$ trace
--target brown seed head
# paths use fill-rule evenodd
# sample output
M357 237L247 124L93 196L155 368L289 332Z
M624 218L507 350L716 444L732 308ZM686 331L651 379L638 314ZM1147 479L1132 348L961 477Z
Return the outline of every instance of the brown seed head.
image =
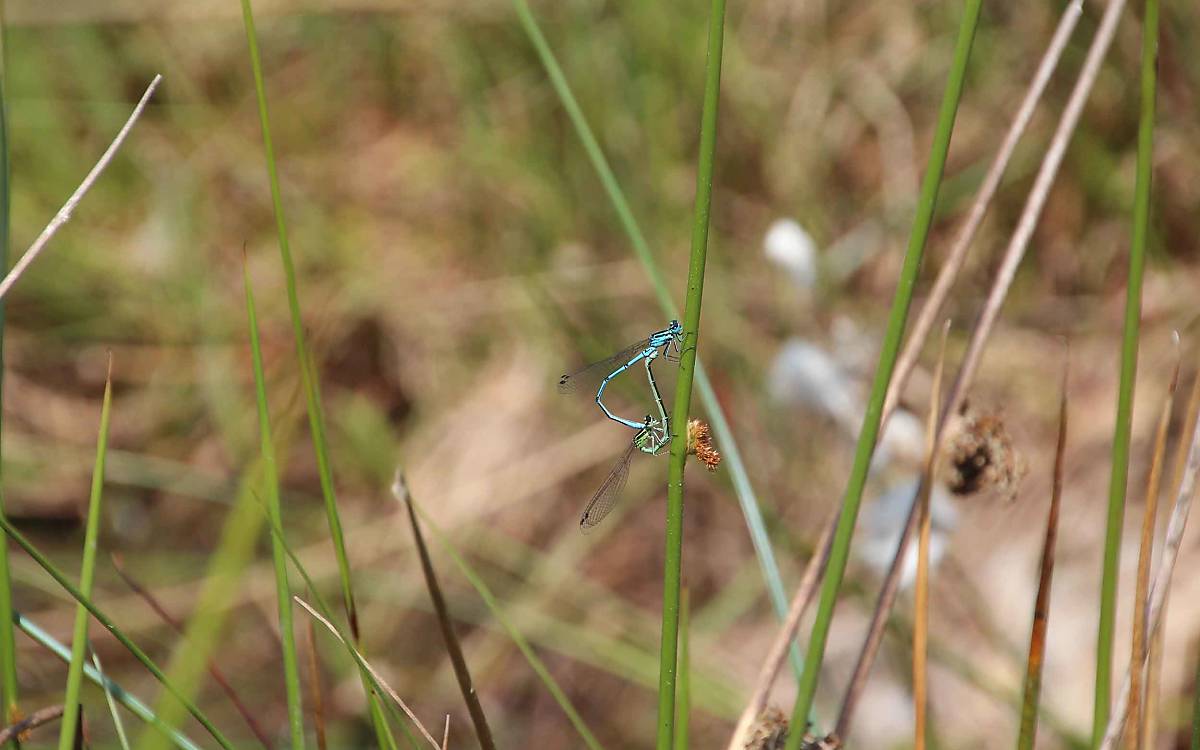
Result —
M710 471L715 471L721 460L721 455L712 445L709 424L697 419L690 419L687 426L688 444L688 453L695 455L706 467Z

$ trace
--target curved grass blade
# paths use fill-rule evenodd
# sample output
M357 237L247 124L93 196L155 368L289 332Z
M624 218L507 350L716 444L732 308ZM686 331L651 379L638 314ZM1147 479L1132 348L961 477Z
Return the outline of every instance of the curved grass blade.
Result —
M108 362L100 419L99 433L91 485L80 579L80 589L84 596L90 597L92 592L99 534L106 458L112 399L112 360L110 352ZM81 721L79 695L88 644L88 612L80 603L77 607L73 633L72 656L69 664L64 703L64 714L60 725L59 750L69 750L75 746L77 741L76 730Z
M111 619L77 588L27 539L15 528L7 518L0 516L0 528L44 570L54 579L59 586L78 602L88 609L92 616L122 644L164 687L210 734L223 749L232 750L232 745L190 698L176 686L147 654L122 632ZM167 728L172 726L167 722Z
M605 358L589 364L574 372L562 375L557 384L558 393L566 394L581 391L595 390L601 381L616 369L627 362L638 352L646 348L649 344L650 339L646 338L627 347Z
M604 481L589 501L580 517L580 531L585 533L597 526L609 513L615 505L627 482L631 460L637 448L636 441L631 441L612 468Z

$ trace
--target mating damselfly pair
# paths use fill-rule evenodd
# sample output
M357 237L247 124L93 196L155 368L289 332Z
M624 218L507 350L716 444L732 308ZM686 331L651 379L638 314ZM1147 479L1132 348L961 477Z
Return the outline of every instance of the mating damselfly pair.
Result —
M683 329L678 320L671 320L668 326L602 360L593 363L573 373L564 375L559 379L558 388L562 394L590 389L599 381L594 400L608 419L636 431L632 440L597 491L586 505L580 520L580 530L585 532L598 524L611 511L627 480L630 462L636 451L654 455L659 454L669 443L672 435L669 417L652 370L653 361L661 356L668 361L677 362L681 352ZM652 396L658 411L658 417L648 413L640 422L615 415L603 401L604 390L613 379L639 363L643 363Z

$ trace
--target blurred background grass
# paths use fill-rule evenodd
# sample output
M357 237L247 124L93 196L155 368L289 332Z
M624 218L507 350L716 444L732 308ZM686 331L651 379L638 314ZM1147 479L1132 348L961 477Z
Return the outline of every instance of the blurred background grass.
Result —
M320 370L368 654L431 727L451 712L451 737L469 732L411 546L387 489L396 462L405 464L414 492L485 575L606 745L647 746L653 736L663 498L655 470L637 465L619 514L588 538L575 531L578 511L627 436L597 419L586 398L562 404L552 396L555 376L662 326L661 313L543 71L507 4L318 0L256 3L275 137L307 325ZM8 0L7 56L13 162L13 247L25 248L103 149L154 72L167 80L125 150L10 300L4 477L9 510L69 570L76 569L107 348L113 349L115 397L103 543L178 614L186 615L240 470L257 451L239 260L245 244L257 293L274 415L280 425L286 525L312 572L336 581L294 363L245 39L237 4ZM886 314L957 23L957 3L764 2L730 6L702 352L747 461L790 586L845 478L852 444L817 416L773 404L763 382L781 343L794 336L831 345L848 326L870 352ZM973 401L1001 410L1031 468L1017 505L971 500L934 580L933 637L952 657L933 661L934 725L947 746L1008 746L1017 715L975 682L1017 689L1032 602L1052 452L1058 334L1071 334L1076 361L1071 439L1044 702L1079 733L1087 726L1103 512L1133 175L1139 27L1128 10L985 361ZM534 8L672 284L684 285L706 19L679 1L616 4L579 0ZM1139 487L1172 327L1188 331L1195 318L1200 125L1196 99L1200 10L1177 1L1164 6L1153 230L1132 477ZM747 536L724 476L690 472L684 576L693 598L694 742L709 747L725 737L776 627ZM930 279L1057 21L1058 6L1024 1L985 6L924 275ZM501 745L575 746L570 727L465 582L441 572L481 695ZM948 311L961 331L972 319L1099 16L1090 4L982 232ZM265 542L218 662L276 734L286 730ZM871 748L908 735L906 636L888 643L854 739ZM814 291L800 290L762 255L763 232L780 216L798 219L821 249L823 277ZM156 658L168 655L176 637L102 564L95 596ZM349 663L327 648L335 746L370 741L357 679ZM22 556L15 559L18 606L67 641L72 608ZM870 603L839 607L820 705L839 696ZM55 702L66 669L21 639L22 704ZM1187 655L1200 623L1196 597L1176 592L1166 652ZM126 686L151 697L157 689L109 638L93 630L102 659ZM1165 671L1167 725L1182 727L1186 658ZM84 688L96 742L109 741L100 692ZM234 738L242 725L215 690L202 700ZM1134 554L1126 554L1121 598L1131 598ZM923 410L926 378L917 376L908 398ZM858 570L856 589L870 599L873 577ZM615 392L636 413L636 385ZM976 680L950 666L966 654ZM1200 594L1200 580L1183 576L1176 585ZM1192 541L1182 566L1200 559Z

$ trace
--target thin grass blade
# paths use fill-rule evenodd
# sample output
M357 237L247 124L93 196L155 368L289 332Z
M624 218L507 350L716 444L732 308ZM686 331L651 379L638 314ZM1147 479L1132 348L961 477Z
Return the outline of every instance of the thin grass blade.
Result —
M1065 453L1068 425L1068 379L1069 351L1064 360L1060 399L1058 435L1056 445L1052 490L1040 566L1039 581L1035 602L1021 708L1021 721L1017 742L1017 750L1032 750L1036 741L1042 675L1050 610L1050 601L1061 498L1065 471Z
M918 498L919 514L918 557L914 596L913 658L914 750L926 750L928 696L927 665L929 626L929 551L931 540L931 516L930 503L933 472L936 463L938 442L937 427L941 398L941 391L945 360L946 345L950 324L948 319L943 329L928 410L926 460Z
M791 723L793 727L803 726L813 704L834 608L849 555L849 550L870 462L879 430L883 404L911 304L914 287L932 220L980 11L981 0L965 0L952 67L948 77L930 157L883 344L861 432L824 583ZM788 738L786 750L799 750L803 733L793 731Z
M433 522L406 489L396 500L409 504L427 527L444 552L450 556L461 573L475 589L492 615L508 634L566 716L586 746L592 750L598 750L602 747L576 708L529 643L508 617L490 589L479 575L466 561L441 530ZM397 486L392 491L397 492Z
M679 318L679 311L656 259L608 162L572 91L563 71L531 11L526 0L513 0L513 6L520 22L537 54L556 93L571 122L628 239L651 284L663 313L672 318ZM702 362L696 360L695 382L728 471L758 560L773 609L781 622L787 618L788 598L757 498L731 428ZM798 677L801 671L800 651L794 645L789 649L794 669Z
M1149 230L1151 185L1156 96L1156 73L1158 38L1158 0L1146 0L1143 21L1140 109L1134 199L1132 238L1127 273L1125 313L1121 352L1121 364L1112 453L1097 644L1093 742L1099 743L1110 716L1113 647L1121 540L1127 488L1133 401L1139 343L1142 287Z
M113 692L106 683L102 687L113 723L119 746L124 750L130 750L127 734L117 706L117 700ZM94 649L90 649L93 665L98 673L103 673L100 658Z
M1140 750L1144 742L1142 715L1143 701L1143 666L1148 656L1146 618L1149 605L1149 579L1156 521L1160 479L1165 458L1167 434L1181 364L1177 358L1173 373L1159 418L1154 441L1150 470L1147 481L1135 589L1129 673L1131 677L1129 712L1126 728L1126 747L1130 750ZM1178 334L1174 341L1178 349Z
M90 492L80 579L80 590L84 597L90 597L93 585L102 507L102 499L112 399L112 360L109 354L101 411L99 431ZM76 730L80 720L79 711L82 674L88 647L88 611L81 603L77 607L73 633L72 654L68 669L68 675L64 701L65 710L60 727L59 750L68 750L76 745Z
M288 720L292 749L302 750L305 744L302 695L291 605L291 589L287 573L287 561L278 537L271 534L272 558L275 574L277 605L283 661ZM260 458L263 468L263 479L267 506L273 525L283 528L278 477L266 390L263 362L254 297L247 269L243 263L243 270L255 389L255 396L260 432Z
M111 561L116 572L126 585L150 607L173 631L182 636L184 632L184 625L163 606L155 596L128 572L119 556L113 555ZM213 661L209 663L209 673L214 681L226 695L256 738L268 750L273 750L273 744L270 740L254 715L237 694L224 674Z
M397 473L393 486L393 494L406 499L402 503L406 509L416 544L425 582L462 695L472 721L481 750L495 750L495 744L486 717L475 690L470 672L444 598L415 513L410 503L406 501L409 493L403 474Z
M19 546L73 598L87 608L93 617L106 629L163 685L170 697L175 700L205 728L222 748L232 747L222 733L194 703L155 663L150 657L118 628L113 621L88 598L27 539L4 517L0 515L0 528ZM176 725L163 721L165 728L172 729ZM162 712L154 712L161 717Z
M182 750L200 750L197 745L180 732L166 727L151 710L147 704L128 692L117 683L105 676L102 670L92 665L85 665L84 674L92 683L101 687L118 702L138 718L163 732L174 745ZM35 623L18 612L13 612L13 623L34 641L48 650L63 662L69 664L70 652L68 648Z

